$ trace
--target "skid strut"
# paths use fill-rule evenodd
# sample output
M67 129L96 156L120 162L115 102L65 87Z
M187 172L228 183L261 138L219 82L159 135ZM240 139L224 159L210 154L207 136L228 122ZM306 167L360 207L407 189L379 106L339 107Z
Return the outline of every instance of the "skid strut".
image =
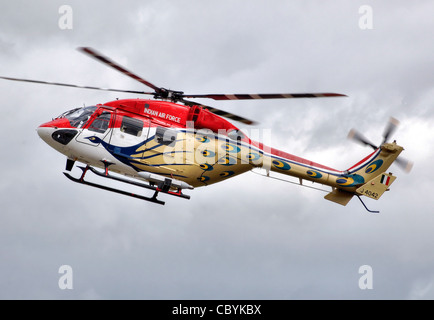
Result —
M153 183L148 184L130 180L115 176L109 174L107 170L108 166L105 162L105 172L103 173L88 165L87 167L78 166L82 171L80 178L76 178L72 176L67 172L63 172L66 177L74 182L105 190L139 199L163 205L166 203L161 200L157 199L157 197L160 192L165 193L170 195L187 199L190 199L190 196L182 193L180 188L176 191L171 191L170 188L170 179L169 179L160 185L157 185ZM132 185L155 191L151 197L144 196L126 191L91 182L85 180L85 174L89 171L101 177L110 179Z
M367 207L361 198L357 193L356 195L359 199L367 211L371 213L376 213L374 214L380 213L380 211L376 211L368 209Z

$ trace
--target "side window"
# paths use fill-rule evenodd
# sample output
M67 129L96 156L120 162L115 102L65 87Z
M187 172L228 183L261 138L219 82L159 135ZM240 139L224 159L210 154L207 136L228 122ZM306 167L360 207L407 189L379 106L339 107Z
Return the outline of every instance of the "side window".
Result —
M169 145L175 141L176 141L177 135L177 131L172 129L161 127L157 127L155 137L158 143L166 145Z
M124 116L122 120L120 131L131 135L137 136L141 136L144 124L142 120L137 119L125 116Z
M109 112L103 112L102 114L95 119L89 127L89 130L92 131L99 133L103 133L108 129L110 121L111 115Z

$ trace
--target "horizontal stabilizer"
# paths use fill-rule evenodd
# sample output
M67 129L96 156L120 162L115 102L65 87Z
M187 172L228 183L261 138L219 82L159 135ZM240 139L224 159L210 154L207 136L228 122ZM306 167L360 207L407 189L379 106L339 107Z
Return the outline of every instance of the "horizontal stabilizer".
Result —
M324 198L330 201L346 206L350 200L351 200L354 195L353 193L347 192L340 189L333 189L333 191L327 194Z
M382 173L373 179L369 181L357 189L356 191L358 194L366 196L373 199L378 200L382 195L389 187L395 180L397 178L390 173Z

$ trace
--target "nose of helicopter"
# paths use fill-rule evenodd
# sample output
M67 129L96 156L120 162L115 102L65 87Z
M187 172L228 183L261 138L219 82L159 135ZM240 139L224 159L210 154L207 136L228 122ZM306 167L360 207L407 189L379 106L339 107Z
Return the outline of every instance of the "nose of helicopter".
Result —
M58 120L54 120L40 125L36 130L40 138L46 143L55 149L60 151L64 150L65 146L74 138L78 131L74 128L69 128L59 121Z
M56 146L56 144L55 140L53 138L53 134L56 130L57 128L53 126L48 126L45 124L42 125L36 128L36 130L40 138L46 143L52 147L56 149L59 149L58 142Z
M54 132L54 129L52 128L41 126L40 126L36 128L36 130L39 136L43 141L47 142L47 140L51 138L51 134Z

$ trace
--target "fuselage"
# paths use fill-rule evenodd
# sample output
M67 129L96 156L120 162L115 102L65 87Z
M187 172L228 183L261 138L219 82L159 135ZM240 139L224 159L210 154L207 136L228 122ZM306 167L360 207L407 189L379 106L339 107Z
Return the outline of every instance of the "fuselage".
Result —
M333 169L264 145L251 139L231 123L219 116L199 106L190 107L170 102L154 100L127 99L113 101L99 105L71 110L40 126L37 130L41 138L48 144L71 160L80 162L96 167L104 168L104 163L110 163L109 170L128 176L141 179L140 172L148 172L183 181L194 187L204 186L219 182L257 167L336 187L341 187L347 190L355 190L356 186L365 182L361 176ZM379 154L379 149L360 162L360 167L366 166Z

